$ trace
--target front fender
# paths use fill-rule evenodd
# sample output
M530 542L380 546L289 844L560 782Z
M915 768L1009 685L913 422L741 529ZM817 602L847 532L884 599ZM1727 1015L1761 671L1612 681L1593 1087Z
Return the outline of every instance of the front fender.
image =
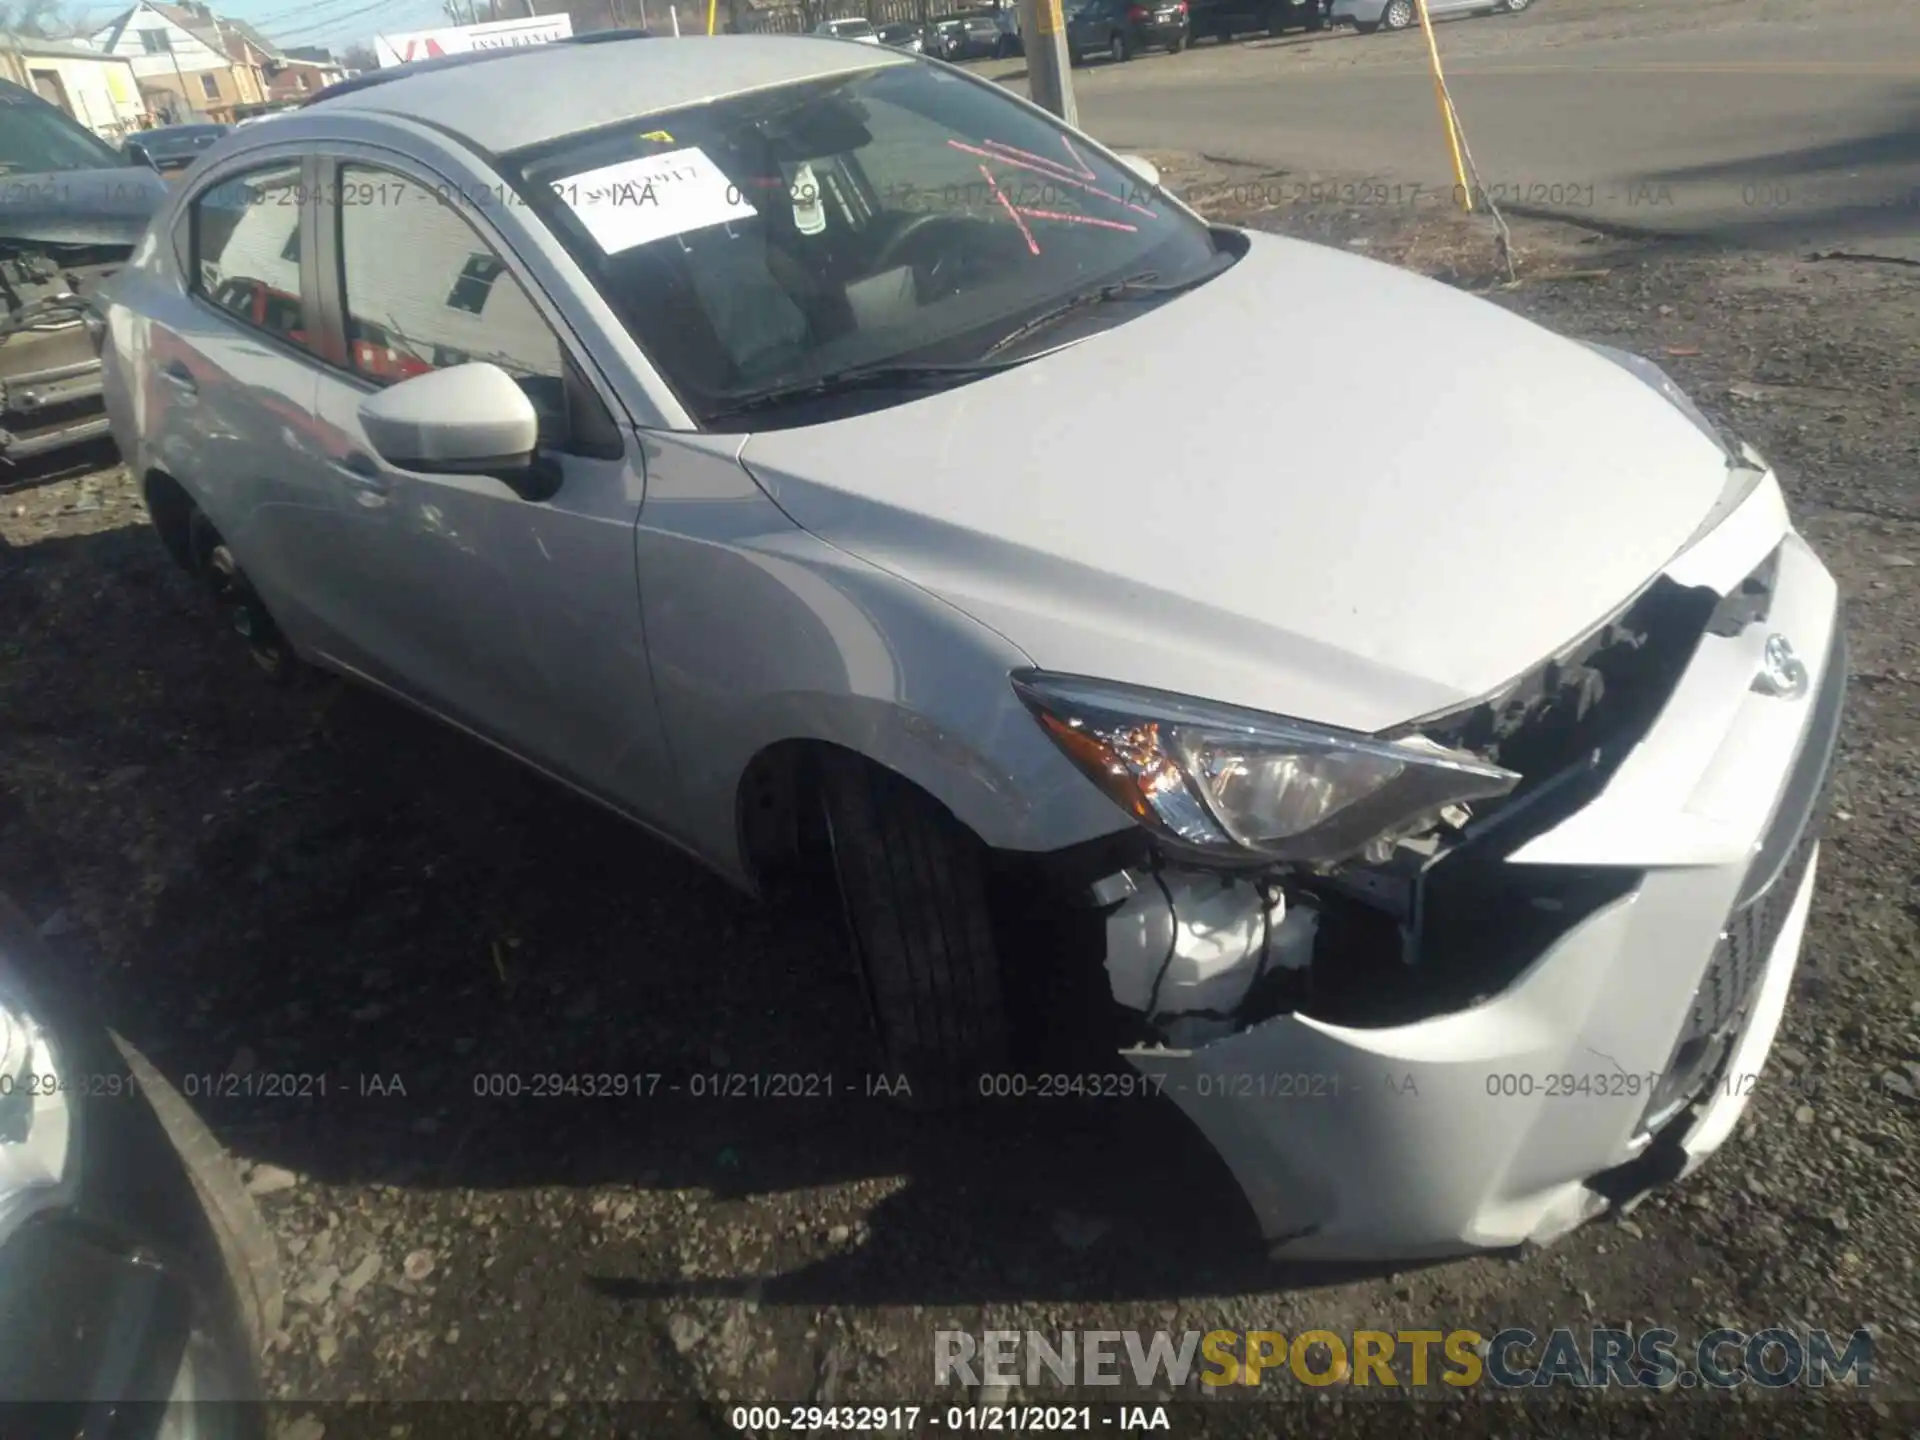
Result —
M935 797L992 848L1041 853L1122 830L1132 823L1058 752L1011 690L1009 673L1032 663L1018 647L948 603L795 527L744 475L730 493L675 494L669 474L688 457L671 455L656 464L636 539L647 642L660 711L684 797L683 841L736 882L750 886L737 825L739 786L756 755L782 741L813 741L842 746L901 774Z

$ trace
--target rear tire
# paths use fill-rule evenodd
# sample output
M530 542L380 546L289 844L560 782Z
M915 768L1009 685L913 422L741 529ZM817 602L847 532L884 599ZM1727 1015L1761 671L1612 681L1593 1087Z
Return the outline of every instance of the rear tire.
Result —
M1168 44L1167 51L1170 55L1179 55L1188 43L1186 37L1177 37Z
M288 642L224 540L203 512L195 510L190 527L190 543L199 573L209 588L224 624L241 638L257 668L272 684L286 686L305 678L306 667Z
M1132 57L1132 48L1124 33L1116 32L1110 40L1109 51L1110 58L1113 63L1127 63Z
M820 780L830 851L851 946L866 988L869 1007L891 1075L906 1077L916 1106L950 1105L978 1095L981 1077L1006 1068L1010 1049L1008 1019L990 920L984 846L940 805L908 781L846 752L832 752L822 760Z
M1400 31L1408 28L1417 20L1413 0L1390 0L1377 23L1379 28L1389 31Z

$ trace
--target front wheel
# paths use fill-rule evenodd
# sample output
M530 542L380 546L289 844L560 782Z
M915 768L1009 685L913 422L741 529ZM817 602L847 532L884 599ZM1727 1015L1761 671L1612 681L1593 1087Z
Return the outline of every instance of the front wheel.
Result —
M1526 10L1533 0L1499 0L1498 9L1510 14L1518 14Z
M915 1105L950 1105L978 1095L982 1077L1006 1069L1010 1050L1008 1021L989 911L985 846L929 795L901 777L842 751L823 759L820 778L826 834L847 932L887 1064L894 1076L905 1076Z
M1111 39L1109 47L1110 59L1115 63L1124 63L1132 59L1132 48L1126 36L1122 33L1116 32Z

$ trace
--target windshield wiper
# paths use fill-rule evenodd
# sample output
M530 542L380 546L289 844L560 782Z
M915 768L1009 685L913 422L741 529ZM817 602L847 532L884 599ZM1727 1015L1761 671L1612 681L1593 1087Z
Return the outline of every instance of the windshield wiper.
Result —
M1072 315L1101 304L1121 300L1160 298L1194 288L1210 279L1226 266L1215 263L1197 274L1179 282L1158 283L1158 271L1144 271L1074 295L1056 305L1033 316L989 345L982 353L982 359L993 356Z
M946 364L878 363L834 371L811 380L754 393L707 412L708 421L802 400L840 395L870 389L903 388L934 388L963 382L1016 367L1021 361L981 361Z

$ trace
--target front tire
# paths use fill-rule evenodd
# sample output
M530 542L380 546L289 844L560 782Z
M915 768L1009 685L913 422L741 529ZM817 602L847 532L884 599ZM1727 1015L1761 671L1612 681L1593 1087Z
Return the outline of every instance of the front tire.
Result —
M916 1105L951 1105L978 1094L981 1077L1006 1068L1010 1051L1008 1020L988 908L985 847L940 805L908 781L850 754L835 751L823 760L820 779L828 843L848 934L890 1073L906 1077Z

